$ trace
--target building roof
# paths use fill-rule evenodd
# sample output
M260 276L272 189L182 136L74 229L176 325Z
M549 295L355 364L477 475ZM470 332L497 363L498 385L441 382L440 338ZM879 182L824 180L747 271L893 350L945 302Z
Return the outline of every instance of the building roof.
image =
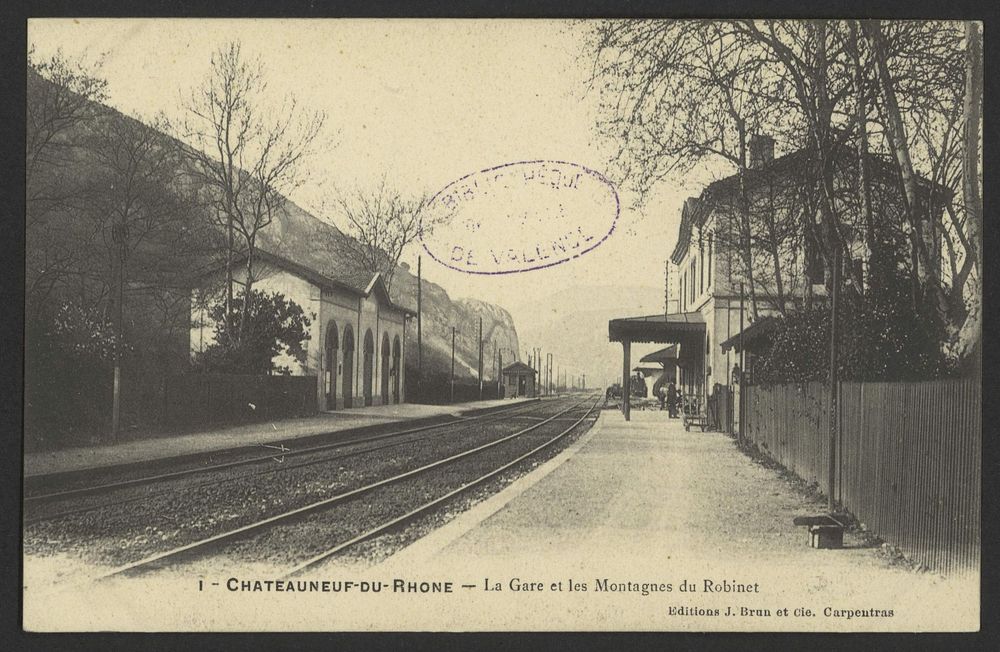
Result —
M639 359L642 364L647 362L664 364L676 362L678 358L677 344L672 344L670 346L648 354Z
M698 198L688 198L683 205L677 243L670 257L671 262L678 265L686 253L690 243L693 227L703 225L714 209L720 206L733 205L740 191L740 176L738 172L713 182L704 189ZM784 178L794 185L799 177L813 168L816 159L815 148L807 147L784 154L759 167L745 170L743 177L744 186L751 190L760 183ZM875 152L868 152L868 166L874 177L891 180L894 184L898 168L893 161ZM925 192L937 192L944 202L952 193L949 189L917 175L916 179L919 187ZM848 144L840 144L838 161L846 161L848 165L853 165L856 159L856 150Z
M523 362L518 361L509 365L503 369L503 374L519 374L517 375L537 374L538 372Z
M409 316L415 316L415 312L392 301L380 274L371 275L368 284L360 288L353 284L344 282L325 275L312 268L266 250L258 249L254 255L259 262L286 270L306 280L320 288L340 290L359 297L369 297L373 292L377 293L384 304ZM237 263L245 259L245 255L235 259Z
M651 342L676 343L688 340L693 337L703 336L706 328L704 318L699 311L698 312L674 313L614 319L609 321L609 340L619 342L627 339L633 342Z
M684 203L682 208L681 219L678 236L678 240L670 257L671 262L679 265L689 245L693 227L696 225L701 226L711 212L711 207L707 202L700 198L689 197Z
M757 348L762 344L770 342L771 335L779 323L778 318L766 316L760 318L746 326L743 331L729 338L720 344L723 352L727 352L731 349L740 352L742 347L751 350Z

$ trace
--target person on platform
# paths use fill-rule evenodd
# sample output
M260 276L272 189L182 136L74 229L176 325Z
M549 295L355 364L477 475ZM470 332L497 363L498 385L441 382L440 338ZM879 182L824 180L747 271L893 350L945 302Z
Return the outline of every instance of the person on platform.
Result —
M674 382L670 382L666 391L666 400L669 418L677 418L677 391Z

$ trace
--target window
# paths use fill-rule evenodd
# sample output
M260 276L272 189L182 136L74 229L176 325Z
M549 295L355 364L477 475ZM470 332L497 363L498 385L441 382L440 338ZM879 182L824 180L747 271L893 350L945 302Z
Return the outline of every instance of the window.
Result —
M699 294L704 294L704 269L705 268L704 261L704 255L699 257Z
M713 245L712 234L710 233L708 237L708 251L707 253L708 257L707 268L708 266L707 277L707 284L710 290L712 286L712 277L713 255Z
M696 260L692 259L690 266L690 291L692 304L694 302L696 295L696 276L695 272L696 264Z

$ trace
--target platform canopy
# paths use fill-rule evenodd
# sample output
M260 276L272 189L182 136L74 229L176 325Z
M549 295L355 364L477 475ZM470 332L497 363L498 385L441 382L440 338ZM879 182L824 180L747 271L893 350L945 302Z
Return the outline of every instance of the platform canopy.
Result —
M680 344L685 349L691 344L694 351L704 351L706 332L706 324L701 312L686 312L613 319L609 321L609 339L613 342L621 342L623 349L622 396L622 411L626 421L630 420L630 360L632 343L662 343L675 345L653 353L641 362L648 362L647 358L659 354L663 356L662 364L666 365L668 352L673 348L673 356L668 362L677 362L679 351L676 345Z
M614 319L609 321L609 340L615 342L658 343L679 343L697 337L703 337L706 329L705 321L700 312L687 312Z

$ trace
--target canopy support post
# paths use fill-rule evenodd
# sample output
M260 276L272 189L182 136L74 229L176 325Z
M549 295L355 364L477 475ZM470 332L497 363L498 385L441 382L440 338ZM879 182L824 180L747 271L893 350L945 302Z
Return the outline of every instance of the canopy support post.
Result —
M629 338L623 338L622 342L623 350L623 364L622 387L622 410L626 421L630 421L630 395L631 391L630 362L630 348L631 342Z

